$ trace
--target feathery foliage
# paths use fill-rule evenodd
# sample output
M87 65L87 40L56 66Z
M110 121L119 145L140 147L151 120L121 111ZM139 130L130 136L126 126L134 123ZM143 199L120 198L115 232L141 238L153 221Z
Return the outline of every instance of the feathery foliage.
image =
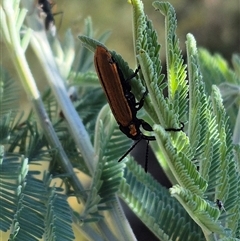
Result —
M26 17L26 9L19 7L19 0L3 0L0 5L0 23L1 39L5 44L22 85L33 106L29 113L23 114L17 105L18 93L13 80L1 66L0 71L0 207L0 230L5 232L10 230L9 240L75 240L72 228L73 221L78 231L88 240L132 240L136 239L122 211L118 198L119 196L159 240L169 241L180 240L240 240L240 188L239 181L240 159L240 113L239 109L240 67L240 56L235 54L232 59L233 71L220 55L211 56L207 50L202 49L198 51L195 39L191 34L187 34L187 62L185 64L176 32L177 21L174 9L168 2L154 2L153 6L165 19L165 36L167 72L163 74L160 56L161 45L151 21L144 12L142 0L130 0L133 11L133 31L136 60L140 68L139 74L130 80L134 72L116 51L110 51L122 72L125 79L129 81L132 92L139 101L148 90L143 109L138 113L153 126L156 142L150 145L173 185L169 190L165 188L139 166L133 158L128 156L121 162L116 162L129 148L132 142L119 129L108 107L96 74L92 70L93 64L92 53L84 47L94 52L97 45L103 46L110 33L106 31L95 41L90 17L86 19L83 35L79 37L83 46L78 42L74 43L74 38L69 29L61 42L51 31L46 34L43 23L37 13L37 5L34 13ZM47 81L49 87L40 95L25 54L29 44L38 58L41 70ZM73 196L81 203L81 210L74 212L67 199ZM92 182L86 189L82 174L88 175ZM31 1L22 1L23 6L29 7Z
M125 169L124 178L120 187L120 195L136 214L160 240L175 240L177 237L181 240L204 240L203 234L198 226L193 224L191 219L187 213L170 195L167 189L163 187L159 184L148 174L130 158L130 159L127 163L127 169ZM191 233L190 235L186 235L186 233Z
M99 211L111 209L111 206L107 206L111 201L115 199L115 194L117 190L123 175L123 167L125 166L123 162L119 163L117 161L129 144L130 143L126 142L124 137L118 128L116 128L116 124L113 118L109 113L109 109L106 105L101 111L99 115L95 132L95 147L97 159L97 164L96 171L94 174L92 184L87 202L85 208L82 219L83 222L96 221L100 218L104 218L97 212ZM117 148L120 146L122 148ZM91 218L87 217L90 216Z

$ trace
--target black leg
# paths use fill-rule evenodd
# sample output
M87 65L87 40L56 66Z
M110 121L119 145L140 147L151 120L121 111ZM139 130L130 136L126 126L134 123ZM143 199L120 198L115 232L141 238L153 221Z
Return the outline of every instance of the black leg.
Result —
M183 131L184 127L184 123L183 122L179 122L181 123L181 127L179 128L166 128L165 131L171 131L176 132Z
M146 96L148 93L148 91L145 91L142 97L139 102L136 103L135 107L137 111L141 109L142 108L144 104L144 100Z
M147 140L146 154L145 159L145 171L147 174L148 166L148 158L149 144L149 140Z

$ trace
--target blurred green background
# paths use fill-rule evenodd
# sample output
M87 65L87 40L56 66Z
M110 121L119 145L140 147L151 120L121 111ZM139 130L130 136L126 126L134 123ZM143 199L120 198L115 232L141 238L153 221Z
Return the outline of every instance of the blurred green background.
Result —
M180 40L180 44L184 55L185 49L186 34L191 33L195 36L198 45L207 48L213 53L217 52L221 54L230 61L233 52L240 52L240 0L169 0L176 12L178 23L177 33ZM53 0L54 4L52 8L53 13L63 12L54 16L57 29L57 36L62 39L66 30L70 28L75 38L76 43L81 44L77 36L83 33L84 21L89 15L92 19L93 25L97 37L106 31L111 31L111 35L106 44L109 49L117 51L129 64L131 68L135 69L136 65L134 55L132 29L132 9L130 4L125 0ZM160 57L164 68L165 58L165 42L164 17L152 7L152 0L143 0L145 11L151 20L158 33L159 41L162 46L160 53ZM45 81L42 75L42 71L39 67L39 63L30 48L27 52L30 67L41 91L45 87ZM0 41L1 55L0 60L5 68L10 72L13 78L19 82L18 78L5 46ZM21 104L23 109L27 109L28 101L24 92L21 93ZM28 10L29 14L33 13L33 8L37 6L37 0L32 0L32 8Z
M207 48L212 52L220 52L225 57L229 59L233 52L240 52L240 1L238 0L174 0L168 1L174 6L177 15L178 25L177 34L180 39L181 47L185 50L185 37L187 33L192 33L195 37L199 46L203 46ZM134 58L132 34L132 12L131 5L127 3L127 0L70 0L56 0L57 5L54 7L54 11L63 11L62 25L59 31L61 37L67 28L71 27L76 35L83 30L84 20L87 16L91 16L93 21L94 29L100 34L107 30L111 30L112 33L107 43L107 48L115 50L124 56L125 60L131 64L134 64ZM147 0L143 0L145 11L153 23L159 34L159 40L164 50L164 17L151 6L153 1ZM161 51L162 60L164 60L165 51ZM61 18L59 14L55 19L57 21Z

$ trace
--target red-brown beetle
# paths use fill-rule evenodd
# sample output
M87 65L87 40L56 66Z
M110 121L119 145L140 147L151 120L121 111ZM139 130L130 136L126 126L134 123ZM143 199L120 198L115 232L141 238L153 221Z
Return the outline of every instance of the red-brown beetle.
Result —
M154 136L146 136L141 132L140 127L147 131L153 131L151 126L148 123L141 119L137 118L137 111L143 107L144 102L144 98L147 93L146 91L143 96L139 102L136 102L135 96L131 91L131 86L129 80L133 78L136 75L139 68L135 71L134 75L126 80L124 77L122 72L117 63L114 59L112 55L105 47L98 45L95 52L94 59L95 68L102 86L106 95L109 105L116 120L118 124L120 129L127 137L138 141L119 159L119 163L142 139L149 141L156 140ZM183 129L184 128L176 129L170 128L166 131L179 131ZM145 171L147 171L147 160L145 166Z

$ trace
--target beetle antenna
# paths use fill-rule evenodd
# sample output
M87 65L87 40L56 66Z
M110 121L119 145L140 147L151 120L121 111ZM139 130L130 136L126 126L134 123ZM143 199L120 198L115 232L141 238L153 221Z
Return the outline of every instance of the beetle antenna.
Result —
M132 145L127 151L127 152L117 161L120 162L132 151L135 147L142 139L140 139Z
M145 159L145 171L147 174L148 164L148 159L149 145L149 140L147 140L146 154Z

